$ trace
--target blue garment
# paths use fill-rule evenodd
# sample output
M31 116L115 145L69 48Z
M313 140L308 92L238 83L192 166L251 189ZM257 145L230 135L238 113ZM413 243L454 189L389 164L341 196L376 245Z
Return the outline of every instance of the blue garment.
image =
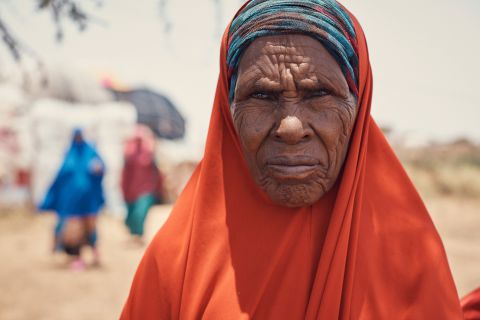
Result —
M84 216L98 213L98 212L104 204L104 198L102 186L102 182L104 171L104 165L103 161L93 146L84 141L80 130L75 130L71 146L66 155L62 165L39 208L41 210L52 210L57 212L59 217L78 216Z

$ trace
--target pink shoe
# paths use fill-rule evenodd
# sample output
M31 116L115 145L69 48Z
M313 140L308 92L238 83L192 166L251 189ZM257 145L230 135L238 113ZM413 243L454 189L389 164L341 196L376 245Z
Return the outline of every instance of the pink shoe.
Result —
M83 271L86 269L86 265L84 261L82 259L78 258L79 259L76 259L70 263L70 269L73 271Z

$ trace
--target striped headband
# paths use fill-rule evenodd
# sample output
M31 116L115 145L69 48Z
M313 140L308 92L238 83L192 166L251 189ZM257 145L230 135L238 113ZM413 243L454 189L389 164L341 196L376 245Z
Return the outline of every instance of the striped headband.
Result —
M233 101L237 77L237 71L240 60L247 47L256 39L263 36L286 34L303 34L308 35L321 42L327 50L335 59L341 68L351 91L358 98L358 60L356 36L352 21L343 8L334 0L251 0L243 9L232 22L229 31L229 37L227 57L228 75L230 79L229 100Z

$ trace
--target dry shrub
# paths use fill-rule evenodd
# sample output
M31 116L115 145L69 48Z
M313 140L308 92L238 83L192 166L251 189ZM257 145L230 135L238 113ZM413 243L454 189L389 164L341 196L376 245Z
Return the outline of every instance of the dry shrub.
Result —
M419 192L423 196L431 197L436 195L438 192L436 185L432 177L432 173L427 170L413 166L407 163L404 167Z
M165 200L169 203L173 203L178 198L186 184L190 178L194 170L198 163L194 161L183 161L164 170L165 178L164 184L165 194Z
M424 196L450 196L474 198L480 198L480 146L475 145L465 140L461 140L451 144L435 145L419 148L398 148L397 152L407 171L420 193Z
M453 195L465 197L476 197L480 196L480 166L475 166L466 164L466 165L457 166L447 165L436 168L434 178L437 184L437 188L440 194Z

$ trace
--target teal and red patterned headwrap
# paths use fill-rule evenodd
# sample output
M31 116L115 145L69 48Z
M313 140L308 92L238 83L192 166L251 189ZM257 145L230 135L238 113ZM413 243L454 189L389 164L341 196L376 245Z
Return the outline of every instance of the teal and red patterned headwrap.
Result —
M237 70L242 55L250 44L256 39L263 36L286 34L303 34L313 37L322 43L331 55L335 58L342 70L352 93L358 97L358 58L356 36L352 21L341 5L334 0L251 0L232 21L229 31L229 37L227 59L230 81L229 100L233 100L237 77Z

